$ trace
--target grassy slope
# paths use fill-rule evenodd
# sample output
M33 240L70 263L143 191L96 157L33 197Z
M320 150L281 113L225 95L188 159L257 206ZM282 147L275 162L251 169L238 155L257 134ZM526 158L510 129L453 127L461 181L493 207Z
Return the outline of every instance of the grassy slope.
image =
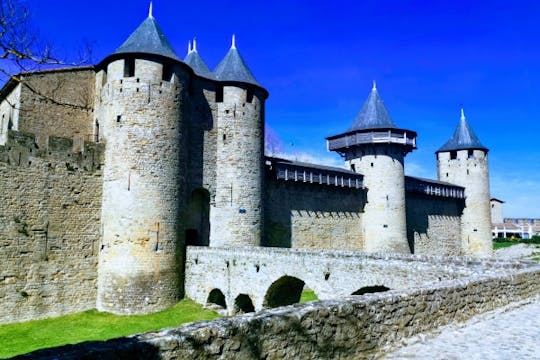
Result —
M106 313L102 313L92 310L81 313L47 319L0 326L0 358L8 357L29 352L38 349L91 340L102 340L164 328L198 320L216 319L219 315L212 311L205 310L191 300L182 300L176 306L161 312L147 315L135 316L119 316Z

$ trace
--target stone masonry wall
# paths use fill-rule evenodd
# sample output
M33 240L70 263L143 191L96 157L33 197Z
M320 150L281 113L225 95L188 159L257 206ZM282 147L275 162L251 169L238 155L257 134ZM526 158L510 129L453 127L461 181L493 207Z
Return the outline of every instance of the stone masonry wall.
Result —
M362 226L363 210L365 202L365 194L363 190L272 180L268 179L266 184L265 201L265 232L263 241L265 246L312 249L356 250L362 252L364 244Z
M18 357L18 359L52 359L60 357L64 359L130 359L134 357L150 359L351 359L379 357L387 347L398 345L403 338L426 332L446 324L465 321L473 316L540 293L540 267L513 271L504 275L483 275L470 278L445 281L435 286L420 286L404 291L395 291L301 304L207 322L200 322L176 328L102 342L92 342L41 351Z
M0 146L0 304L0 324L42 318L95 308L97 268L97 254L99 243L102 174L101 176L102 148L99 144L86 143L83 153L72 153L72 140L50 136L46 149L38 148L32 135L10 131L7 146Z
M24 81L21 87L19 125L17 130L34 133L41 136L46 135L80 139L86 141L94 141L94 128L93 119L95 72L93 68L83 68L49 71L24 75ZM38 137L38 143L45 141Z
M428 196L412 193L406 193L407 238L414 254L449 256L458 256L462 254L461 243L461 216L463 209L463 200L446 198L434 196Z

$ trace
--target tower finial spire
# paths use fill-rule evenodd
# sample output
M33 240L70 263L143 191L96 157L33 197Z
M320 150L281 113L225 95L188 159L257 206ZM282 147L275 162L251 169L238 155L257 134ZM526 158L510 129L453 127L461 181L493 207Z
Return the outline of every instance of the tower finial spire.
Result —
M188 52L187 52L188 54L191 53L192 49L192 46L191 41L192 40L188 41Z
M149 12L148 16L149 18L153 18L153 3L154 2L150 1L149 8Z
M376 82L374 79L373 82L372 90L377 90L376 83Z
M197 52L197 44L195 36L193 39L193 45L192 50L193 52Z
M465 120L465 118L463 106L461 106L461 120Z
M231 49L236 49L236 45L235 34L233 34L232 37Z

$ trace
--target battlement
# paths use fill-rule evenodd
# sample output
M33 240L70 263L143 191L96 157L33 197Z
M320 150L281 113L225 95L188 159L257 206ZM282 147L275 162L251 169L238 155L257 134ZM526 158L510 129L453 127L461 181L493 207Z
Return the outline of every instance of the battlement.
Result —
M34 159L38 158L46 161L50 161L49 166L52 166L52 162L57 163L64 163L66 167L69 171L85 171L92 172L100 170L103 159L104 144L89 142L85 142L82 138L70 139L62 137L50 136L42 136L24 132L9 130L6 145L0 147L0 161L13 166L19 166L23 167L32 166Z

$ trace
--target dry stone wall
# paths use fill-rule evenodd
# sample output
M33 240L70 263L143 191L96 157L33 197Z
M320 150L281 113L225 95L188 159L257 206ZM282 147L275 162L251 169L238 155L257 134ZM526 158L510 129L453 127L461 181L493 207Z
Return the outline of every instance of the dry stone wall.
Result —
M73 142L69 139L50 137L46 147L42 148L37 146L33 135L10 131L7 146L0 146L0 259L0 324L42 318L95 308L97 268L97 253L99 245L102 180L101 167L103 149L99 144L87 143L82 153L72 153Z
M364 245L362 226L363 210L365 203L365 193L363 189L342 188L311 184L289 182L267 179L265 197L265 227L264 246L311 249L362 250Z
M406 290L349 297L337 300L322 301L273 309L236 317L225 318L209 322L200 322L176 328L102 342L93 342L41 351L18 357L18 359L109 359L130 359L135 357L149 359L342 359L377 358L389 347L398 344L404 338L429 331L446 324L464 321L473 316L540 293L540 268L536 267L511 271L503 275L480 275L469 278L444 281L434 286L419 286Z
M406 200L407 228L407 235L413 254L430 255L453 256L458 256L462 254L461 243L461 216L463 209L463 200L433 196L429 196L413 193L406 193Z

